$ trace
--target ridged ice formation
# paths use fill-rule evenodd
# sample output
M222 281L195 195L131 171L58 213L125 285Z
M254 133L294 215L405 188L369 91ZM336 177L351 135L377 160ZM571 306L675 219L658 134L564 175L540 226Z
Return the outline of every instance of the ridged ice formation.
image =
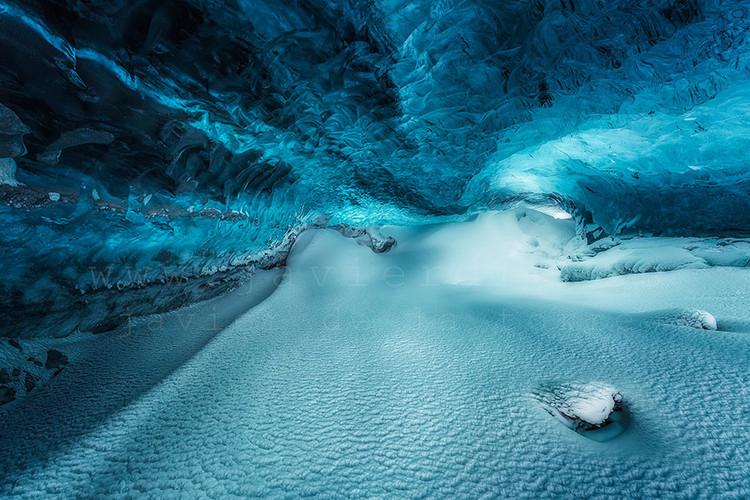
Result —
M572 213L588 241L623 232L732 235L750 231L750 178L748 171L750 92L748 85L748 2L727 0L370 1L160 0L0 0L0 249L4 258L0 323L14 325L6 335L66 334L77 328L107 328L77 317L52 332L43 327L37 333L14 321L52 312L64 316L72 303L86 302L101 272L120 288L170 279L212 275L239 267L281 242L294 229L328 216L332 225L410 224L434 218L458 219L525 199L557 205ZM168 294L166 300L175 305L204 296L205 282L194 293Z

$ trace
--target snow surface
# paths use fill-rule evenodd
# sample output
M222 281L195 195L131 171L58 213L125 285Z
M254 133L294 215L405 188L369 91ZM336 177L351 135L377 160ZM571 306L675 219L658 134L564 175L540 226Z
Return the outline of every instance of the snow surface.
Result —
M502 214L485 216L471 223L385 229L399 240L389 253L378 255L331 230L308 231L295 246L279 287L280 274L260 273L247 289L187 309L134 321L129 330L93 337L70 356L76 360L45 388L0 414L0 495L27 498L43 496L215 497L273 496L428 497L713 497L750 497L750 370L750 270L731 268L686 269L574 283L560 282L554 263L563 238L552 237L546 221ZM610 441L595 442L558 424L532 394L550 379L573 384L596 380L618 389L632 416L627 431ZM711 310L722 329L709 334L662 320L664 310Z
M587 423L594 425L601 425L607 420L614 409L615 401L611 391L593 390L579 394L576 394L570 405L572 415L577 417Z

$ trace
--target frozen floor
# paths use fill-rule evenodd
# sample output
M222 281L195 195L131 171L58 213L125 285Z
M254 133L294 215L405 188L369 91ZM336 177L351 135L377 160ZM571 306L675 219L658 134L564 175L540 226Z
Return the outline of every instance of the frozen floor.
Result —
M102 336L80 348L79 359L42 390L0 416L0 496L238 497L257 496L445 497L749 497L750 487L750 271L731 268L709 268L616 277L593 282L561 283L555 270L541 266L544 255L494 247L491 234L508 221L484 218L472 224L395 231L400 243L390 254L376 255L331 231L309 232L296 248L281 284L269 297L220 330L241 311L268 295L280 274L265 274L232 296L135 324L132 331ZM599 443L569 430L544 411L530 394L542 384L593 381L619 389L632 413L630 427L616 439ZM687 307L706 309L718 318L719 332L672 325L663 311Z

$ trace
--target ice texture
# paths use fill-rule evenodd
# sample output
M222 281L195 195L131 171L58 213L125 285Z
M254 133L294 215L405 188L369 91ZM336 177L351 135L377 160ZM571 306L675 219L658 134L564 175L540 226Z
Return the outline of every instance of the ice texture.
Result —
M463 220L526 200L570 214L587 244L617 235L740 236L750 231L750 179L747 174L749 92L747 84L750 16L745 0L574 1L336 0L289 1L271 0L89 1L1 0L0 7L0 246L4 265L0 296L0 320L9 336L50 336L110 329L93 310L121 316L131 306L136 314L171 308L214 294L202 280L209 275L223 276L282 243L296 229L321 219L356 227ZM18 317L63 316L71 314L56 327L17 322ZM176 279L197 285L156 294L143 290ZM97 295L116 288L103 308Z

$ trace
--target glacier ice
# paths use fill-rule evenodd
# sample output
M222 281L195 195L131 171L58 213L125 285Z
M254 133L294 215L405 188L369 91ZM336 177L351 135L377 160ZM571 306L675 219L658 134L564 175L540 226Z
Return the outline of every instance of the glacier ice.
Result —
M0 248L7 263L0 291L0 318L12 336L65 335L77 330L106 330L113 325L96 321L101 312L120 317L187 304L224 285L206 286L205 277L245 266L301 228L323 218L330 224L361 227L470 219L483 211L508 207L523 201L571 215L588 244L619 235L744 236L750 229L750 183L745 162L748 148L748 6L742 0L542 1L315 0L310 2L181 0L172 2L2 0L0 4L0 206ZM175 279L196 284L180 290L147 291ZM18 319L38 317L41 310L58 319L48 324Z
M16 174L16 164L13 158L0 158L0 185L14 186L12 187L19 186L15 176Z

